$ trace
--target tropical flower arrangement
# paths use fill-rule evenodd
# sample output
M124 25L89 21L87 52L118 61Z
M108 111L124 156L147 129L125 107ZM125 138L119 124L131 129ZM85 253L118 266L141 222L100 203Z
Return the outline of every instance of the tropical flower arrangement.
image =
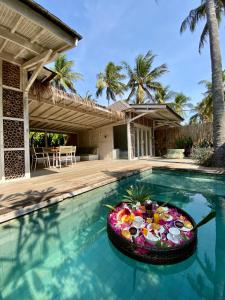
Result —
M126 255L138 260L148 263L155 264L169 264L176 263L188 258L195 252L197 245L197 229L215 218L216 212L212 210L196 224L194 220L183 210L168 202L159 202L152 200L149 192L144 185L137 184L128 188L123 196L123 201L114 206L108 205L103 205L110 209L107 221L107 229L108 235L112 243L122 252Z
M151 248L169 248L179 246L185 243L193 237L194 233L193 229L194 229L193 225L187 214L184 213L179 209L174 206L155 202L150 199L148 191L147 193L142 186L137 186L135 187L131 186L127 191L127 193L124 197L124 201L114 207L108 206L111 210L108 216L108 222L114 232L136 246L136 251L143 251Z
M108 220L110 225L117 234L138 245L147 247L161 247L159 248L172 247L182 244L193 237L193 231L192 233L193 226L189 219L181 213L176 208L165 206L161 206L157 203L152 201L149 199L142 204L138 202L130 204L130 203L123 202L114 209L109 215Z

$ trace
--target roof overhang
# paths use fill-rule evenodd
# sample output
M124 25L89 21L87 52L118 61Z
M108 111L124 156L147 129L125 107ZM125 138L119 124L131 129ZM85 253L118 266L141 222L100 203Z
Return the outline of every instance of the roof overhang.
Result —
M68 49L73 48L82 37L75 31L70 28L64 23L41 6L33 1L29 0L0 0L0 56L4 59L20 64L24 68L30 70L34 69L41 62L48 63L52 61L56 58L57 54ZM51 53L47 52L51 49Z
M183 118L167 105L165 104L130 104L130 108L125 111L128 112L135 112L136 116L133 118L133 122L134 121L140 117L145 117L155 121L155 128L156 128L167 125L172 127L176 126L180 126L180 124L183 120Z
M120 112L113 112L102 106L98 105L92 101L82 98L77 95L65 93L50 86L45 90L42 90L41 94L32 89L29 95L29 108L30 130L55 132L70 133L75 133L87 130L97 129L97 128L117 123L125 120L125 114Z

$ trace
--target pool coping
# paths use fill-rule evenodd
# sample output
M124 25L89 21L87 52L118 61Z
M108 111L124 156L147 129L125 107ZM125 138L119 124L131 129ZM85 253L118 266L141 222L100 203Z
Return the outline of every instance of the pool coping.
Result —
M84 187L78 188L73 191L68 192L64 192L60 195L54 196L50 196L45 199L33 204L29 205L25 204L23 208L17 208L9 207L5 209L10 211L0 215L0 224L4 223L28 214L57 203L61 202L65 200L76 196L115 182L119 181L131 176L137 175L141 173L155 169L167 170L179 172L179 171L184 172L189 172L201 174L205 174L217 176L225 175L225 171L221 170L218 174L218 170L208 168L204 169L180 168L181 167L175 168L171 166L145 166L140 169L136 170L127 171L126 174L118 175L116 177L106 178L100 181Z
M149 167L144 167L138 170L135 170L129 171L125 174L112 178L107 178L103 180L100 182L95 183L85 187L79 188L75 190L70 192L62 193L61 195L54 197L50 197L37 203L30 205L25 205L23 208L15 209L7 213L0 215L0 224L4 223L9 221L20 217L31 213L54 204L61 202L65 200L73 197L90 191L96 189L114 182L119 181L132 176L137 175L146 171L152 170L152 167L147 166Z

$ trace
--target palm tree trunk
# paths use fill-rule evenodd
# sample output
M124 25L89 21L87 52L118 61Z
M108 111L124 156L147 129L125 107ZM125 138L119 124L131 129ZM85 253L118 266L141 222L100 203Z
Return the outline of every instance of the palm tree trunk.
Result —
M219 300L223 300L225 296L225 271L224 273L225 267L225 245L224 241L225 231L225 199L221 198L216 200L216 237L215 258L215 272L214 293L214 299Z
M214 0L206 0L207 17L207 21L209 29L211 62L212 74L213 113L213 133L214 153L215 165L219 167L223 166L225 163L225 115L224 96L223 89L222 66L222 60L221 56L219 35L218 24L216 16L215 5Z

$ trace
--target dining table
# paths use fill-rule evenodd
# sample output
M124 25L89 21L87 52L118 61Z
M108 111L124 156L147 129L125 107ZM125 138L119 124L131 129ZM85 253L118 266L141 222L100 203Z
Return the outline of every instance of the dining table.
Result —
M52 162L53 160L52 167L54 168L58 167L58 159L57 159L59 151L59 147L53 147L51 148L45 148L43 149L44 153L46 153L49 157L50 159L52 156Z

